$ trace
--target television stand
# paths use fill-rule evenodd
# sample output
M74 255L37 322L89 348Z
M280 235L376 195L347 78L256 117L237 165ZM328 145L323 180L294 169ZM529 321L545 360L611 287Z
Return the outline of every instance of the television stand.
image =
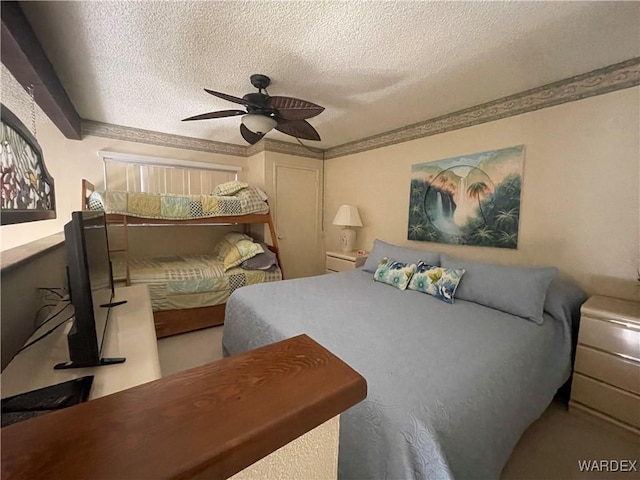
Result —
M56 370L64 369L83 368L92 368L98 366L102 366L118 364L126 362L126 357L113 357L111 358L100 358L100 365L89 365L89 366L72 362L73 361L59 363L52 367Z
M128 300L127 304L111 310L103 342L102 354L107 358L102 359L103 364L109 365L115 359L126 357L126 362L108 367L63 368L53 369L54 364L69 363L67 340L67 333L72 323L56 330L41 341L18 354L7 366L1 376L2 398L33 390L87 375L94 375L94 382L89 396L91 400L157 379L161 377L154 323L148 290L146 284L116 288L114 301ZM32 339L43 333L50 326L46 325L34 333Z

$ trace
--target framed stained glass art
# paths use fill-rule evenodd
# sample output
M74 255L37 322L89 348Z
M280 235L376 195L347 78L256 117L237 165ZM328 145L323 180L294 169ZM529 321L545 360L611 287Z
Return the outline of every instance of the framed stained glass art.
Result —
M1 187L0 222L3 225L56 218L55 202L54 181L45 166L42 151L36 139L22 122L5 106L1 104L0 159Z

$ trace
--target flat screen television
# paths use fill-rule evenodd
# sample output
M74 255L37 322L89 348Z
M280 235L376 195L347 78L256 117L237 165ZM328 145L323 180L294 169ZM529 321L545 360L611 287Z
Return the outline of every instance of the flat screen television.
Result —
M124 358L102 358L101 353L111 308L124 302L113 303L114 289L105 216L103 212L81 211L72 213L72 220L64 226L67 261L67 269L70 297L75 313L72 327L67 336L70 362L56 364L55 369L89 367L124 362Z

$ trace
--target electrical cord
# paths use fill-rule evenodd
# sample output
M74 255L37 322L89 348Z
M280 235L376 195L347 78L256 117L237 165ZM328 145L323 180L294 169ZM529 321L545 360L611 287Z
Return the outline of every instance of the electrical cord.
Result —
M42 290L50 292L54 294L59 298L62 299L63 297L63 295L56 290L64 290L63 288L43 287L38 287L39 290Z
M37 311L35 315L37 319L37 317L41 311L45 308L50 307L55 307L58 305L56 304L44 304L46 305L42 305Z
M64 320L37 338L25 345L16 352L16 355L20 353L24 350L31 346L40 341L52 333L58 328L73 318L76 314L72 314ZM52 320L48 319L47 321Z
M40 328L47 323L55 318L62 313L65 309L71 305L71 303L67 301L66 305L57 312L51 316L47 318L40 324L39 324L37 328Z
M314 153L322 153L324 156L324 150L320 149L313 148L306 145L297 137L295 137L299 144L305 148L306 149Z
M49 307L56 307L58 306L57 302L56 304L45 304L40 307L36 312L34 316L34 322L33 322L37 329L38 325L38 318L42 310Z

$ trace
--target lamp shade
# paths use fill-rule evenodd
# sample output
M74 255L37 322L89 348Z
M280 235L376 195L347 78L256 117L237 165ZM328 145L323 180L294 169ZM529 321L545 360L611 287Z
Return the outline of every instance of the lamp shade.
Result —
M242 124L251 131L257 134L265 134L274 128L277 124L276 120L268 116L260 114L250 113L243 116L241 120Z
M361 227L363 226L357 207L350 205L341 205L333 221L333 225L344 226Z

